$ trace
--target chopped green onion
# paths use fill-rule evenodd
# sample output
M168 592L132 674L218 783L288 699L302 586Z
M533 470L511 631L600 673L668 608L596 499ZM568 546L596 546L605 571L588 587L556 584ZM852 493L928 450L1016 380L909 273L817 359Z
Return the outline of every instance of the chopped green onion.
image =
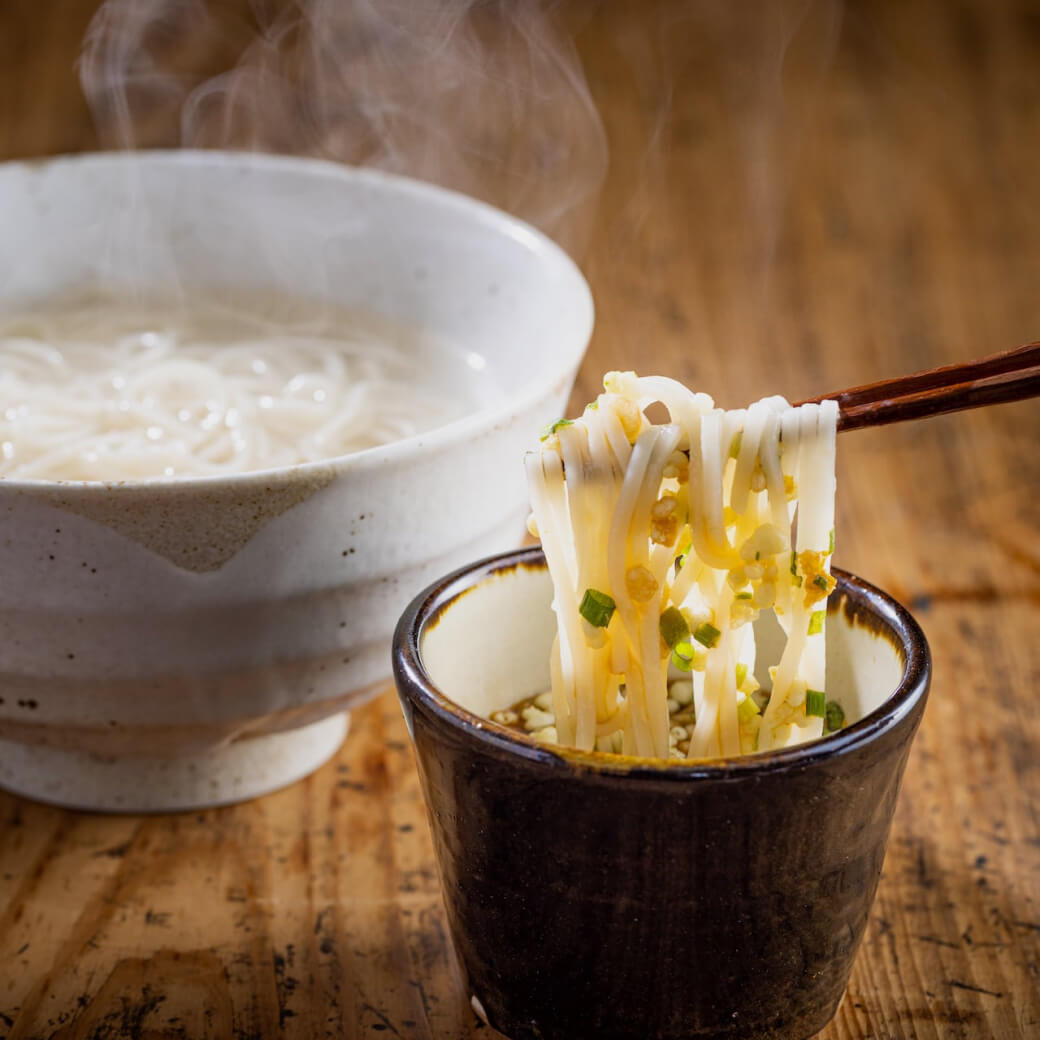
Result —
M587 588L579 608L579 613L587 622L595 627L604 628L608 626L616 606L614 599L607 594L591 588Z
M825 717L825 732L836 732L845 726L845 715L841 706L835 701L829 701L826 705L824 719Z
M563 419L559 419L543 428L540 439L544 441L562 427L568 426L573 424L573 420Z
M735 599L740 600L749 601L753 599L752 593L747 591L743 591L736 594Z
M761 556L761 552L756 550L755 555L755 561L759 561Z
M828 589L828 583L825 575L821 574L817 574L813 579L813 584L819 588L826 592Z
M677 571L685 565L688 556L692 549L692 538L688 528L684 528L683 532L676 545L676 549L677 553L675 561Z
M808 628L808 634L813 635L823 632L826 611L821 610L812 612L810 616Z
M735 667L735 672L736 686L738 689L742 686L746 679L748 670L747 664L743 663L737 663Z
M745 724L759 714L758 708L755 702L749 697L737 705L738 722Z
M680 670L687 672L692 670L694 658L696 651L694 647L688 642L679 642L672 648L671 661Z
M722 632L710 623L706 622L698 626L693 633L693 638L708 648L714 648L718 643Z
M805 710L806 716L824 717L826 708L826 696L824 691L806 689Z
M669 648L675 648L677 644L688 640L690 633L689 625L679 609L674 606L670 606L660 615L659 630L662 638Z
M729 453L729 457L735 459L739 456L739 454L742 442L742 431L738 431L731 442Z
M794 577L796 586L802 586L804 578L798 574L797 563L797 553L793 549L791 553L790 572Z
M828 554L833 554L835 547L835 530L832 528L829 533L829 541Z

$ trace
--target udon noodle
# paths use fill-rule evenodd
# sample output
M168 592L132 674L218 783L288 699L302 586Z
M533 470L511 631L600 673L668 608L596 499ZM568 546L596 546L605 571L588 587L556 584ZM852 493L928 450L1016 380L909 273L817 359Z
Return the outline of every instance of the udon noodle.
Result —
M226 309L212 301L192 300L183 305L128 306L125 301L106 300L48 308L0 321L0 476L20 479L113 481L238 473L325 459L387 443L447 423L470 410L464 359L425 337L335 312L304 321Z
M710 758L778 748L820 737L839 708L827 699L825 670L826 600L835 583L830 573L834 524L836 403L791 407L780 397L770 397L738 411L716 409L711 399L669 379L614 372L605 377L605 390L577 421L555 423L526 462L535 529L541 540L553 583L558 635L551 655L552 699L542 697L559 744L646 757ZM759 687L753 621L773 612L785 636L783 652ZM692 721L679 750L670 720L669 684L692 682ZM670 421L654 425L644 411L656 401L666 407Z

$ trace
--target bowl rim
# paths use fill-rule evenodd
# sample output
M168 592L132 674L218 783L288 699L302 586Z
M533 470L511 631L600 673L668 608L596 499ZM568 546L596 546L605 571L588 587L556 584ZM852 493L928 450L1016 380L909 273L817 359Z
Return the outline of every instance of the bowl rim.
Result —
M402 701L407 696L454 729L486 747L544 765L577 769L603 775L622 775L635 778L680 781L736 778L806 767L867 745L911 718L916 709L923 709L931 682L931 654L923 630L907 609L883 590L840 568L833 569L840 601L877 623L904 655L903 674L896 688L881 705L841 731L800 745L725 758L696 761L640 758L543 744L463 708L439 689L427 672L422 659L421 642L427 627L460 596L491 575L521 569L547 569L540 544L487 557L451 572L419 593L404 611L393 634L393 674Z
M306 480L354 471L363 472L405 462L421 453L451 447L531 409L551 389L572 378L587 350L596 318L591 288L576 263L563 248L537 228L493 205L451 189L395 173L317 158L231 150L170 148L135 151L89 152L0 162L0 179L18 169L26 176L41 177L60 167L121 167L157 165L276 170L298 170L308 175L425 201L430 205L457 212L479 229L516 241L535 255L554 281L569 282L567 290L579 312L577 335L570 350L554 350L543 376L523 393L516 393L507 385L501 399L433 429L359 451L296 464L241 472L116 480L54 480L0 477L0 493L4 487L21 494L54 492L82 496L103 492L163 494L195 489L206 491L230 485L244 490L276 480Z

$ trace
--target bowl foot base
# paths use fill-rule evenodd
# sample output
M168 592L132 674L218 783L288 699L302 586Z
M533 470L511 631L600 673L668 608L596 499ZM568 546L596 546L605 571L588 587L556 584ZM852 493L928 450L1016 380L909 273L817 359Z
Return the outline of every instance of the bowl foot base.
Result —
M297 729L240 740L201 753L166 759L145 756L105 757L82 751L59 749L0 740L0 787L30 799L69 808L107 812L160 812L207 808L246 800L282 788L314 771L336 752L347 732L349 715L342 713Z

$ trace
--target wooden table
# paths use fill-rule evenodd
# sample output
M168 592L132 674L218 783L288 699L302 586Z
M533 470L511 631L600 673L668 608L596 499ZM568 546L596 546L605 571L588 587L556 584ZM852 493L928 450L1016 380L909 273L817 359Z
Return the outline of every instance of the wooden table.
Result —
M598 304L598 326L573 402L591 398L603 371L620 366L677 375L732 407L772 391L801 396L1002 349L1040 336L1040 10L1035 3L887 2L849 5L842 19L819 3L800 21L802 4L636 3L573 4L565 10L605 126L612 159L583 261ZM390 690L359 711L342 751L313 776L277 794L233 808L158 817L94 817L0 796L0 1039L386 1036L454 1040L488 1034L470 1010L448 939L415 768L394 695ZM897 594L921 618L935 657L934 691L907 773L873 916L845 999L825 1038L1020 1038L1040 1036L1040 721L1040 409L1032 402L840 437L837 561ZM70 65L96 0L8 0L0 11L0 155L11 157L90 148L97 142ZM555 226L576 243L582 228L576 217ZM143 139L163 141L162 112ZM176 46L177 20L161 43Z

